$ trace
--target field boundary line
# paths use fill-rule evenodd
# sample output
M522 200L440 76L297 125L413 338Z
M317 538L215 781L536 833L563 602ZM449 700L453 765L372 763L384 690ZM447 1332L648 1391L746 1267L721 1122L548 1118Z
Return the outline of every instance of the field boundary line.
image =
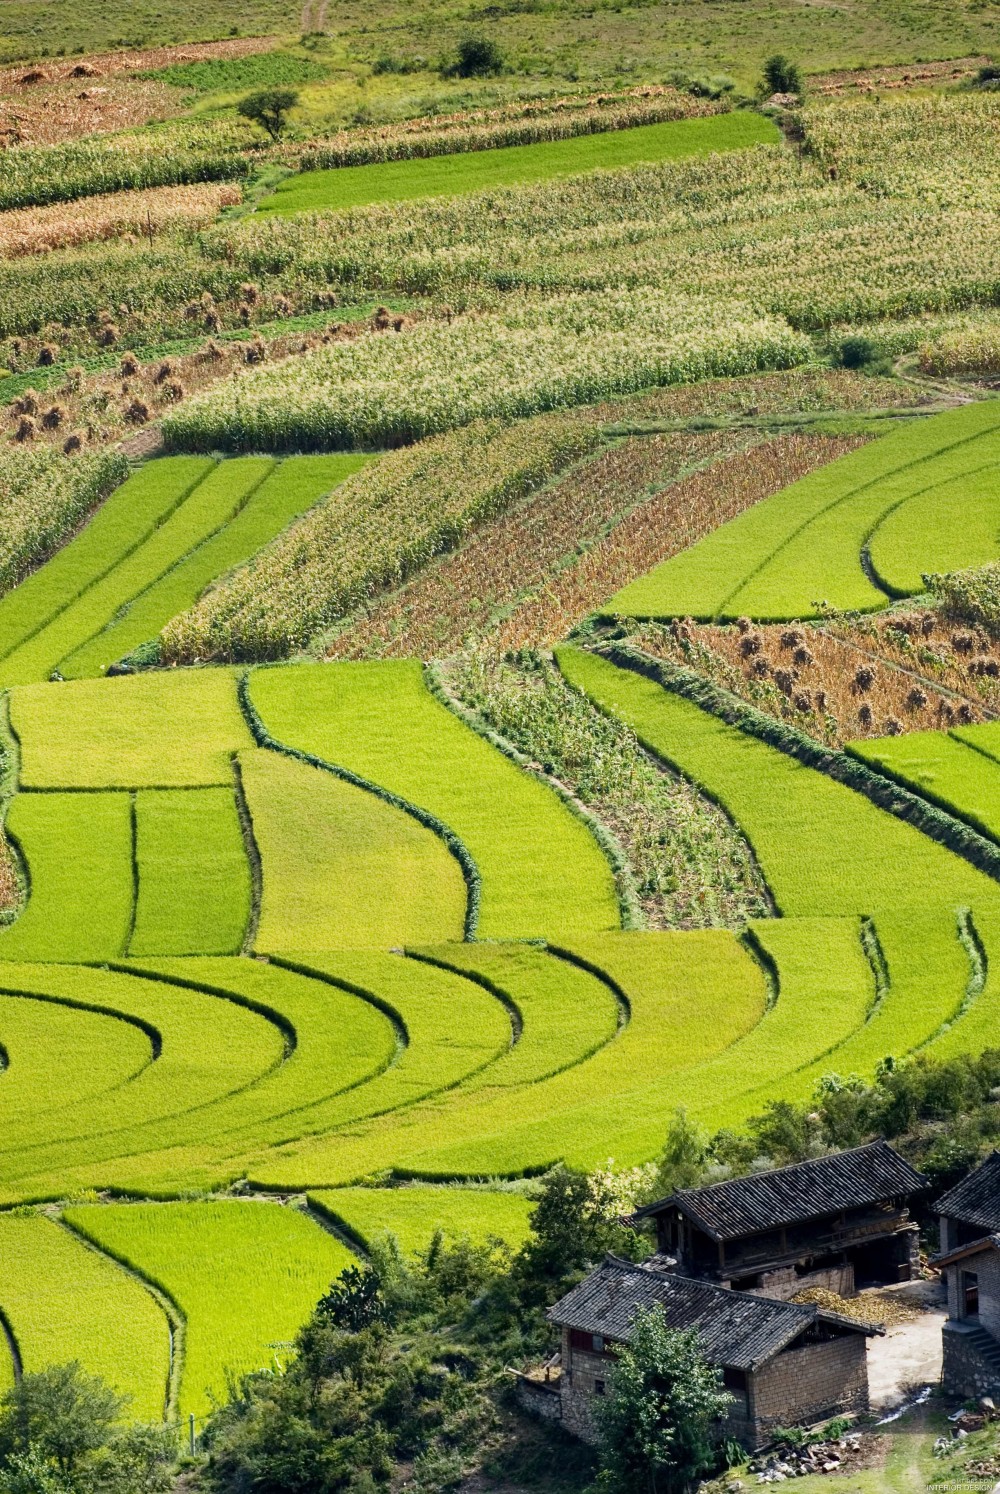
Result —
M361 1127L376 1119L407 1109L457 1089L469 1079L483 1072L502 1057L503 1053L495 1054L450 1082L432 1087L411 1098L404 1098L393 1104L348 1121L337 1122L325 1131L311 1133L313 1138L322 1135L332 1136L348 1127ZM405 1048L409 1046L409 1034L402 1016L387 1002L366 988L355 985L345 978L331 975L284 955L268 956L271 963L347 991L375 1006L406 1034ZM401 958L414 958L466 979L466 973L439 964L435 960L415 955L413 951L405 951ZM391 1060L378 1074L352 1085L350 1089L360 1088L362 1083L372 1082L395 1065ZM285 1113L292 1114L325 1103L328 1096ZM286 1143L273 1143L271 1149L275 1150ZM325 1185L331 1187L346 1186L342 1183ZM346 1089L337 1095L350 1092Z
M259 927L263 895L263 866L252 817L245 791L239 754L235 751L231 757L235 803L250 874L251 891L249 912L240 948L240 955L248 956L252 953Z
M6 1343L11 1356L13 1375L16 1384L20 1382L24 1372L23 1361L19 1344L12 1325L1 1303L0 1305L0 1331Z
M12 926L25 911L31 890L30 871L23 848L7 827L8 812L20 788L21 744L12 720L10 708L10 688L0 691L0 829L10 851L18 886L18 901L15 907L0 911L0 929Z
M250 699L249 682L252 670L247 669L240 675L237 686L237 698L245 720L257 746L282 754L329 773L369 793L409 815L440 838L459 864L467 890L467 902L464 923L464 937L468 942L475 939L480 907L482 882L479 868L467 846L454 830L430 811L395 794L381 785L355 774L351 770L281 741L272 736Z
M215 458L210 469L194 480L184 489L170 509L162 514L153 525L146 529L131 547L121 554L101 573L92 577L76 591L69 601L44 618L36 627L19 639L14 648L0 655L0 664L10 658L24 646L34 640L52 623L94 587L104 580L120 565L127 560L164 525L220 463ZM87 525L123 485L126 478L89 515ZM56 553L60 553L86 528L86 524L81 526L61 548L48 556L46 560L51 560Z
M980 701L976 701L949 686L933 680L928 676L864 647L853 639L840 636L822 624L810 623L815 631L840 646L848 648L890 670L901 674L921 684L931 683L940 693L957 701L974 705L990 719L1000 719L1000 713Z
M555 958L562 958L596 979L610 990L617 1009L616 1029L611 1036L597 1043L568 1062L546 1072L538 1078L519 1082L510 1088L518 1090L542 1084L589 1061L617 1039L628 1023L622 1020L622 1001L628 1006L627 999L610 977L598 967L592 967L585 962L560 953L546 941L536 940L495 941L506 944L513 943L539 949ZM514 1051L521 1039L523 1032L523 1017L513 997L488 976L449 964L446 956L431 956L413 951L411 957L463 976L474 981L507 1006L516 1009L520 1022L520 1030L510 1051ZM483 941L486 947L493 941Z
M989 970L987 951L975 927L972 910L968 908L959 908L956 917L956 935L965 952L969 962L969 972L964 992L953 1013L940 1024L937 1030L913 1051L919 1052L929 1047L962 1020L974 1006L985 988Z
M630 645L615 643L595 651L616 665L646 677L663 688L686 699L717 719L863 795L873 804L920 831L994 880L1000 882L1000 849L961 821L845 752L827 748L789 724L775 720L691 671L656 660Z
M154 1299L167 1320L170 1344L168 1374L164 1397L164 1423L176 1422L180 1387L184 1366L186 1342L187 1319L179 1304L163 1284L143 1271L125 1256L96 1241L83 1226L69 1221L61 1208L54 1221L72 1235L85 1247L113 1263L136 1281Z
M424 664L424 678L430 693L455 716L523 771L555 793L574 816L585 824L594 838L610 867L615 885L621 929L628 931L642 930L647 926L632 868L622 845L600 818L557 778L534 766L530 758L487 724L478 712L468 706L450 691L438 664Z
M140 879L138 839L137 791L133 790L129 792L130 850L132 890L131 911L128 929L120 952L123 958L128 956L135 933L140 893Z

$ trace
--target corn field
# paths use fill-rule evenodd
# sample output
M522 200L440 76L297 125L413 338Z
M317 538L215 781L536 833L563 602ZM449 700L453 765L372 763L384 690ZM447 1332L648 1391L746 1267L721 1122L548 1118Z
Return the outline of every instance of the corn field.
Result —
M486 421L387 455L353 476L247 564L217 584L193 609L170 622L162 637L163 655L171 663L210 659L262 659L283 657L307 644L322 629L381 590L397 585L437 553L455 546L467 531L517 501L598 444L600 428L582 416L563 414L512 427Z
M245 373L186 403L164 421L167 444L176 450L249 449L348 449L402 444L491 415L511 419L661 385L791 366L810 357L810 343L776 318L757 315L748 306L664 294L609 291L543 300L517 299L496 312L459 317L448 323L421 322L405 333L322 348L305 356Z

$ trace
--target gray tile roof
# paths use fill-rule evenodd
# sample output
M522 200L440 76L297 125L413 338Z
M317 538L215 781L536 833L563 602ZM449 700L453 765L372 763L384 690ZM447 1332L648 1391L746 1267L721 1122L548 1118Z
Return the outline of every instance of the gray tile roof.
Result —
M938 1213L980 1229L986 1234L1000 1231L1000 1151L994 1151L980 1166L937 1201L935 1208Z
M884 1140L866 1146L697 1189L683 1190L638 1212L638 1217L657 1213L673 1203L697 1226L716 1241L734 1240L777 1228L829 1216L920 1191L928 1186L927 1181Z
M765 1363L818 1321L840 1324L849 1330L869 1334L875 1331L850 1319L819 1311L815 1304L795 1304L739 1292L608 1256L605 1262L547 1311L552 1322L622 1343L628 1339L636 1311L661 1305L671 1328L698 1331L706 1358L719 1366L750 1371Z

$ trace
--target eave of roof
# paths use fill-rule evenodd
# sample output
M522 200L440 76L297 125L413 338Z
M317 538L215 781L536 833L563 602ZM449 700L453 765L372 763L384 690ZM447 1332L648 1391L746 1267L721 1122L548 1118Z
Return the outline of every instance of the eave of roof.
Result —
M754 1294L740 1292L609 1256L600 1266L548 1310L548 1319L558 1326L597 1334L613 1342L627 1341L636 1312L662 1306L672 1327L698 1332L707 1358L718 1365L751 1372L768 1362L819 1321L871 1337L879 1330L838 1314L822 1311L814 1304L796 1304Z
M983 1253L988 1250L1000 1250L1000 1233L995 1233L933 1257L930 1263L938 1267L945 1267L972 1256Z

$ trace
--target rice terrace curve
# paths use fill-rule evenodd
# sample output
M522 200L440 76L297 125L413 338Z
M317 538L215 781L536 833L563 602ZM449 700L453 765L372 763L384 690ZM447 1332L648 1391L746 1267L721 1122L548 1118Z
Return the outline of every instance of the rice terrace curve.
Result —
M474 74L416 52L399 6L378 0L385 53L342 4L309 7L311 32L278 0L173 12L178 32L123 44L91 5L53 8L53 54L39 60L22 0L8 0L12 27L0 50L0 253L0 1394L39 1369L75 1362L130 1399L126 1419L195 1437L252 1371L281 1377L309 1314L345 1269L375 1261L405 1277L441 1249L517 1253L530 1237L540 1183L563 1166L620 1185L622 1217L680 1115L700 1136L742 1135L761 1114L915 1065L977 1059L1000 1046L1000 93L976 71L848 92L833 80L862 50L838 11L821 46L802 23L800 91L755 88L763 59L723 5L714 25L737 78L665 65L677 22L665 6L615 8L566 21L566 55L542 66L521 9L494 22L509 62ZM976 6L966 22L915 40L896 13L870 19L888 65L985 48ZM460 41L440 16L426 23L444 58ZM80 136L69 122L84 103L106 123ZM255 89L281 118L242 107Z

